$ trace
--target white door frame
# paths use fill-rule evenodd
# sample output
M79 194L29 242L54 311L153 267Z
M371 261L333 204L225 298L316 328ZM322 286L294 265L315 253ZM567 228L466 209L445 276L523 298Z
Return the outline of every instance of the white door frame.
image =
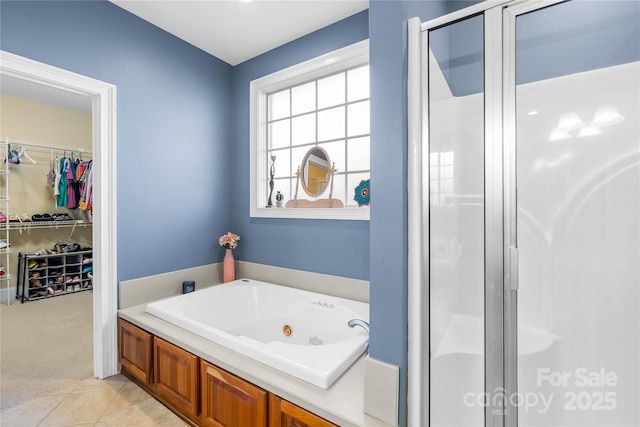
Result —
M78 74L0 50L0 73L6 75L81 95L90 97L92 101L92 118L94 173L93 249L94 266L93 277L93 336L94 376L101 379L114 375L119 371L117 355L117 283L116 194L116 86Z

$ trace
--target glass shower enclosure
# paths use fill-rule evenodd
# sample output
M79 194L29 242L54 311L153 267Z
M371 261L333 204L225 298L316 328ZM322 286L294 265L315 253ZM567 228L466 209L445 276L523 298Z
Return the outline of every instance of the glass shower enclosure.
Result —
M428 370L428 418L430 426L639 426L640 418L640 1L486 1L482 3L421 25L423 139L423 186L428 186L427 234L422 236L429 262L425 286L428 291L428 353L421 355Z

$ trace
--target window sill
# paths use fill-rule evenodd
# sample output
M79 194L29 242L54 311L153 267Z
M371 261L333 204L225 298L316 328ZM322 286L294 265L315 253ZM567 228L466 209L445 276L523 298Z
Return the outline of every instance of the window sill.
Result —
M370 218L370 208L346 207L348 208L257 208L252 208L250 217L269 218L305 219L340 220L363 220L368 221Z

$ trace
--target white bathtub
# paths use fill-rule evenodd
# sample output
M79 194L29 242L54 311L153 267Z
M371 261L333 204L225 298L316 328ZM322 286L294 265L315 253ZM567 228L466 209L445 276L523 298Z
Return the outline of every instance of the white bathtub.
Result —
M166 321L326 390L341 374L364 353L369 335L360 327L351 328L346 323L353 318L369 321L369 305L365 303L339 298L249 279L239 280L147 304L145 311Z

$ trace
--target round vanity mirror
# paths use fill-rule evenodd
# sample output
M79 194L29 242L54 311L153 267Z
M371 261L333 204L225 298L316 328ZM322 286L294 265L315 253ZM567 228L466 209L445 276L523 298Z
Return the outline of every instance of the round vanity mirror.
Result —
M327 189L331 178L332 170L328 153L323 148L317 147L312 147L306 154L303 159L301 167L301 181L303 189L309 196L318 197Z

